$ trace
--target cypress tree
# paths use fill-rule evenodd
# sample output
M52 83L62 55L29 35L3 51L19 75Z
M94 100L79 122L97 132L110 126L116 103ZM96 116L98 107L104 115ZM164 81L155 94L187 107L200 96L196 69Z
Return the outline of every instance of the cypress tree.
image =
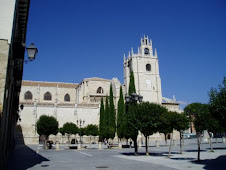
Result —
M109 130L108 128L109 132L109 138L113 139L115 136L116 129L115 116L115 110L114 103L113 94L112 83L110 86L110 100L109 115L109 122L108 126Z
M109 110L110 110L108 102L108 96L106 96L105 106L104 115L104 122L103 120L104 124L103 122L104 126L103 124L104 130L103 129L104 133L103 137L107 139L109 139Z
M128 92L131 97L132 93L136 93L136 91L135 84L133 71L131 71L130 78L129 88L129 92Z
M99 125L99 130L100 132L99 137L99 141L103 141L104 139L104 113L105 115L104 105L103 98L101 98L100 114Z
M117 124L117 134L120 139L124 137L123 128L124 128L123 125L123 119L125 115L125 105L124 101L123 96L122 86L120 86L120 97L118 103L118 109Z

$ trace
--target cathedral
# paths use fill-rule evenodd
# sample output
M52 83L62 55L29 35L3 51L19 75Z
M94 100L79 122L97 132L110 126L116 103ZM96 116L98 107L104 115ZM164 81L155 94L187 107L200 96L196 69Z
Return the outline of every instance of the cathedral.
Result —
M177 103L175 97L173 99L169 99L162 96L161 81L159 70L159 64L157 50L152 47L152 40L145 36L141 38L140 46L137 53L133 53L133 48L126 58L124 54L124 85L116 78L112 78L111 80L95 77L83 79L80 83L67 83L53 82L31 81L23 81L22 84L20 96L20 106L22 106L20 110L20 118L21 120L18 124L20 125L25 144L38 143L38 137L35 124L41 115L46 115L53 116L59 121L59 127L62 127L65 122L72 122L76 124L78 119L84 121L83 128L89 124L99 124L100 100L105 98L110 95L110 84L112 84L116 112L117 114L117 104L119 99L120 87L122 85L124 95L127 94L129 88L130 74L133 70L136 89L136 93L143 96L143 101L157 103L162 105L171 111L181 112L179 109L179 103Z

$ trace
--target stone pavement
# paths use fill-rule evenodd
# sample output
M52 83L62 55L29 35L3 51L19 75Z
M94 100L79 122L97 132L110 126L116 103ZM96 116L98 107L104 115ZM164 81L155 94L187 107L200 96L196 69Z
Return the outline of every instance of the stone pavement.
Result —
M86 169L128 169L132 170L143 169L226 169L226 144L220 143L213 143L214 152L209 152L209 144L201 144L201 157L202 161L196 163L197 153L197 145L194 140L189 139L185 141L184 150L184 154L179 154L179 146L173 146L171 159L167 158L168 146L161 146L157 148L152 145L149 148L150 156L145 156L145 148L143 147L139 148L139 156L134 156L133 152L134 150L133 148L123 149L106 149L107 146L103 146L105 149L99 150L97 149L97 145L92 145L92 149L80 150L69 150L66 145L61 145L60 150L58 151L54 149L46 150L43 149L42 146L34 145L27 146L23 145L18 145L15 150L9 162L7 169L11 170L34 169L77 169L81 170Z

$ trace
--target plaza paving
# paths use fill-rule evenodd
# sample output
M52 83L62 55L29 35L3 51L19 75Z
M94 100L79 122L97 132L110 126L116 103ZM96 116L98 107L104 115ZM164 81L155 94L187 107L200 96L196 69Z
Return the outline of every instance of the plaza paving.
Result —
M130 169L134 170L141 169L226 169L226 144L213 142L214 152L209 152L209 144L201 144L201 161L196 163L197 153L197 145L195 139L186 139L184 147L183 145L184 153L179 155L179 146L173 146L171 159L167 158L168 146L159 145L161 147L155 147L154 143L150 143L149 152L151 156L145 156L145 148L143 147L139 148L139 156L134 156L133 152L134 150L133 148L123 149L108 149L104 144L102 150L98 150L96 145L91 145L91 148L82 150L69 150L66 145L61 145L60 150L51 149L49 150L44 150L41 145L31 145L27 146L23 145L17 145L12 156L11 157L7 169L11 170L32 169L76 169L80 170L95 169Z

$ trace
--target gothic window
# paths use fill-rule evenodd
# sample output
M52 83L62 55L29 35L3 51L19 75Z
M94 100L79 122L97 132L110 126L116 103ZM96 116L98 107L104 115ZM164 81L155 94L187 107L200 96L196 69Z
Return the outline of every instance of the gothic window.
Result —
M46 92L44 95L44 100L52 100L52 96L50 92Z
M68 94L67 93L64 97L64 101L66 102L70 102L70 95Z
M147 48L144 49L144 54L147 55L149 54L149 49Z
M148 64L146 66L146 71L150 71L149 72L151 71L151 66L152 65Z
M100 87L97 89L97 93L101 93L102 94L103 93L103 89L104 88Z
M27 91L24 96L24 99L27 100L32 100L32 93L29 91Z

